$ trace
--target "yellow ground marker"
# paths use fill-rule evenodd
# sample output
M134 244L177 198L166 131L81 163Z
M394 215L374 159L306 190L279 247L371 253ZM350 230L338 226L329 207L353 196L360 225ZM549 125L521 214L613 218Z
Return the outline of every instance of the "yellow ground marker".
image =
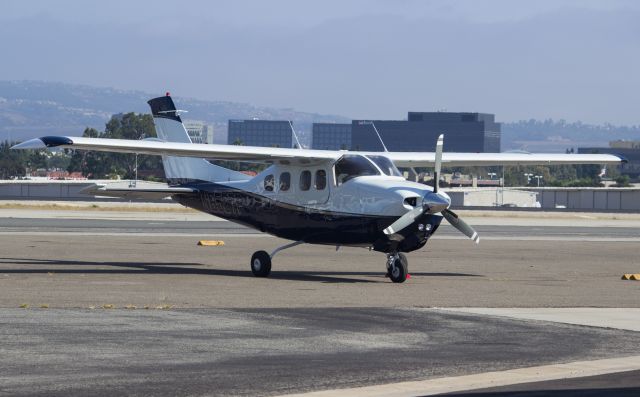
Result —
M112 304L104 304L102 307L105 309L112 309L116 307Z
M29 308L31 306L27 303L24 303L22 304L18 307L25 309Z
M197 245L202 246L224 246L224 241L218 240L201 240L199 241L198 241Z
M625 280L635 280L640 281L640 273L635 273L637 274L623 274L622 279Z

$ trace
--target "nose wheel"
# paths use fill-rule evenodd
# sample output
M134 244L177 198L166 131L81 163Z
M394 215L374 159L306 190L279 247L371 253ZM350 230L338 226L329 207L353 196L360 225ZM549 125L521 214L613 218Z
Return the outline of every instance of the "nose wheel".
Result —
M408 272L408 261L406 257L403 253L396 253L387 253L387 276L395 283L402 283L407 280Z

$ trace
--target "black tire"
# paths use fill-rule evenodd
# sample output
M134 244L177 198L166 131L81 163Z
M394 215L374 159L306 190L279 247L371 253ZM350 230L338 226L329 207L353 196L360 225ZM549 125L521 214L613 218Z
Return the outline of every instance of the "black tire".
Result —
M271 260L270 256L267 252L263 251L256 251L252 256L250 265L253 275L257 277L268 277L271 271Z
M390 270L389 277L393 283L402 283L406 281L408 273L408 261L405 255L399 252L398 257L395 261L394 265Z

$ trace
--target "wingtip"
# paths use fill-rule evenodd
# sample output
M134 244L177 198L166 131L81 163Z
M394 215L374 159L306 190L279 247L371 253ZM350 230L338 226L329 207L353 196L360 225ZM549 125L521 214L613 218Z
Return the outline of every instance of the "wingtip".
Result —
M34 138L12 146L11 149L14 150L39 149L41 149L46 148L46 144L39 138Z

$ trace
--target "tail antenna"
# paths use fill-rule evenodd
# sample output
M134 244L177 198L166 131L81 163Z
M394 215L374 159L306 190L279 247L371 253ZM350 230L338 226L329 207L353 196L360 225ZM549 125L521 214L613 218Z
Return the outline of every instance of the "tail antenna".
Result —
M372 126L383 148L384 152L388 152L388 150L382 139L380 134L376 127L374 122L372 120L370 123Z

